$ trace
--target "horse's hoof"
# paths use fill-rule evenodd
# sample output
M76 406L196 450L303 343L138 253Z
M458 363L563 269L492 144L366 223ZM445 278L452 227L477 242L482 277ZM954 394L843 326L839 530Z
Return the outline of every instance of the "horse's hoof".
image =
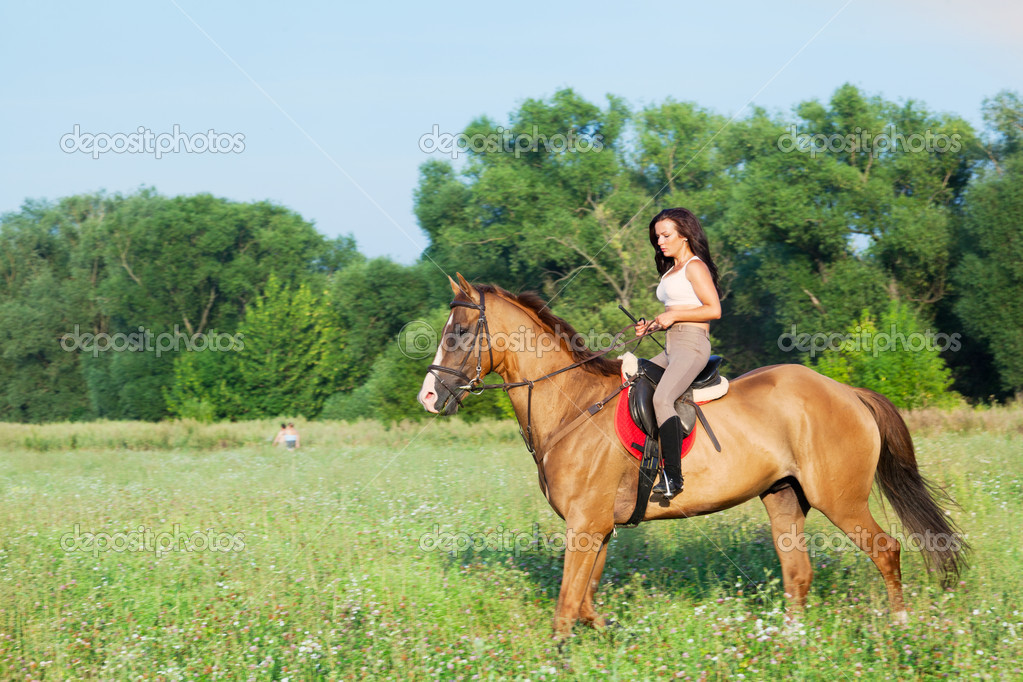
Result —
M909 619L908 614L906 610L902 610L896 612L892 614L892 622L895 624L904 625L909 623Z

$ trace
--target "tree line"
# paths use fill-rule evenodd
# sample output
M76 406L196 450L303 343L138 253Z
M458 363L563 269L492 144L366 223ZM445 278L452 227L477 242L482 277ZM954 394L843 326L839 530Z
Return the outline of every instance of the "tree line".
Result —
M982 132L958 116L930 112L920 102L890 102L845 84L826 102L804 101L786 116L759 110L733 121L693 103L670 100L634 110L618 96L593 104L570 90L523 102L505 123L479 117L462 130L450 158L422 163L413 207L430 244L411 266L360 255L351 236L328 240L300 215L268 202L238 203L206 195L166 197L149 188L128 195L82 194L51 202L29 201L0 222L0 420L30 422L107 418L152 420L177 416L213 420L277 416L403 419L423 416L414 396L432 354L411 356L397 337L406 323L421 319L436 329L446 320L450 293L444 272L517 290L536 289L579 331L607 332L625 325L619 303L648 318L657 312L655 269L646 224L661 207L686 206L702 217L721 276L724 317L711 329L714 349L727 357L731 375L776 362L803 362L837 379L883 391L904 407L1007 398L1023 389L1023 145L1023 100L1007 91L984 101ZM467 402L467 417L509 413L506 396L488 394ZM890 348L893 333L923 344Z

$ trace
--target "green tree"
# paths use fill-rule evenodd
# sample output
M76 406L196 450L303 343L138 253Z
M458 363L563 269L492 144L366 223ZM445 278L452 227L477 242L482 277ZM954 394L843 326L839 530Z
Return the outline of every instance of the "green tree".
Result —
M855 324L849 327L839 348L825 350L817 359L807 358L805 363L823 374L847 384L868 388L884 394L898 407L907 409L932 406L943 407L953 406L961 400L951 389L951 374L940 354L941 350L958 349L957 341L929 330L908 305L893 300L876 323L870 312L865 310Z
M986 124L994 134L994 138L988 146L989 158L997 165L999 159L1007 159L1023 152L1023 100L1018 93L1005 90L990 98L985 99L982 105L982 114Z
M738 370L785 358L777 351L777 339L794 325L806 333L829 332L847 328L864 307L879 315L891 299L901 299L932 307L947 291L952 236L950 215L958 204L980 152L971 127L959 118L931 115L914 102L897 106L847 85L838 89L826 105L813 100L797 106L798 122L772 120L758 112L723 136L722 149L730 164L728 173L735 177L728 206L715 229L726 261L733 265L735 275L718 335L738 357Z
M96 306L91 298L88 279L71 276L74 271L76 225L62 206L46 202L28 201L18 213L5 214L0 220L0 328L0 421L36 422L94 418L96 414L81 376L75 334L93 332Z
M0 387L0 421L36 422L87 419L95 416L79 371L78 356L74 351L76 314L71 293L46 264L37 264L37 269L26 276L14 295L0 299Z
M954 310L969 333L984 342L992 355L1004 389L1018 393L1023 392L1023 154L1018 154L1001 163L1002 173L988 173L971 188L967 202L960 241L964 254L956 270L956 283L959 294Z
M178 416L212 415L234 419L300 414L312 418L319 413L326 398L336 391L339 378L344 374L344 331L334 324L324 295L317 295L305 284L289 290L275 275L270 275L264 293L248 309L235 335L211 335L211 345L216 338L217 348L201 351L197 357L179 357L174 384L167 394L168 408Z
M616 298L628 303L639 283L636 241L644 236L641 230L622 230L636 210L647 201L626 166L623 135L630 113L622 99L609 96L605 108L597 107L568 89L556 92L549 100L527 99L503 125L482 117L470 123L463 132L471 139L494 140L493 149L469 150L459 173L448 163L433 161L423 164L416 196L416 214L432 242L426 253L449 272L460 271L468 278L494 281L511 290L534 289L552 297L570 281L573 285L563 291L568 303L588 306Z
M158 419L167 414L161 395L173 379L173 353L160 356L143 352L112 352L64 351L58 342L67 334L134 334L140 327L155 335L166 333L191 337L216 329L234 332L247 307L273 274L291 284L305 283L322 290L331 274L351 263L358 256L351 236L327 241L297 214L266 202L244 204L202 195L166 198L149 188L130 195L80 194L53 202L26 202L21 211L0 217L0 307L6 323L0 337L0 418L32 421L94 417Z

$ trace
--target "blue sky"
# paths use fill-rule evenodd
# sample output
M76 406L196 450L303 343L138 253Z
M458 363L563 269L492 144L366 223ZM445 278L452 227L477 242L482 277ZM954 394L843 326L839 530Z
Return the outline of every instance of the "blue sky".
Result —
M475 3L400 3L352 6L342 3L143 2L4 3L0 11L0 127L4 162L0 167L0 212L16 211L26 199L51 199L91 191L130 192L145 184L166 195L206 192L236 200L269 200L297 211L326 235L353 234L362 253L413 263L427 243L411 211L419 165L429 157L419 149L419 138L434 127L455 134L480 114L502 123L523 99L548 97L559 88L570 86L590 101L602 102L607 93L623 96L634 108L672 98L691 101L728 116L748 113L750 103L781 113L810 98L825 100L845 81L894 101L917 100L933 111L956 113L979 126L981 101L1003 89L1023 91L1023 8L985 0L758 2L571 3L523 2L498 7ZM141 126L161 135L178 128L188 134L214 132L244 135L244 152L223 154L104 154L99 157L61 151L59 140L77 126L90 133L133 133Z

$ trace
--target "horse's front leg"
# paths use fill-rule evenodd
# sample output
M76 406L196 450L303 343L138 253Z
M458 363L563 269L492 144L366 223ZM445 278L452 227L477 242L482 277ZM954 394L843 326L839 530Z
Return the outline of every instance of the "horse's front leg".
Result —
M604 567L609 533L593 524L568 524L565 541L566 546L562 584L556 609L554 624L556 633L563 636L570 634L573 625L577 618L601 628L605 622L596 612L593 606L593 597Z
M592 570L585 597L581 606L579 616L580 620L597 628L602 628L606 626L605 620L596 610L594 604L595 595L601 579L607 556L607 550L611 535L607 534L604 538Z

